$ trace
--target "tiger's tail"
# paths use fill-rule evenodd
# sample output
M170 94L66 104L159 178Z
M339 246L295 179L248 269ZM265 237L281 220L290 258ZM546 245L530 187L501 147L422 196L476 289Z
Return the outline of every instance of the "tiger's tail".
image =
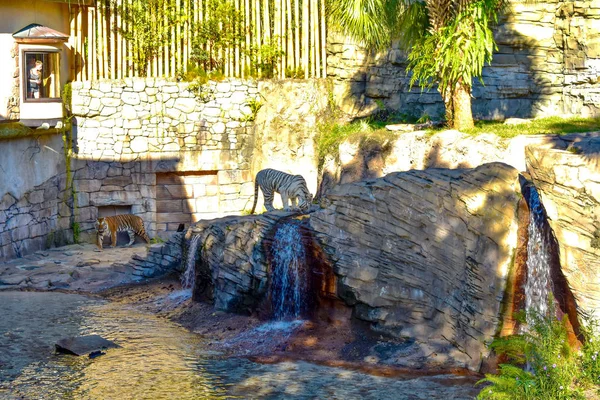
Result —
M254 200L253 205L250 214L254 214L257 203L258 197L258 187L259 187L258 183L258 179L255 179L255 183Z

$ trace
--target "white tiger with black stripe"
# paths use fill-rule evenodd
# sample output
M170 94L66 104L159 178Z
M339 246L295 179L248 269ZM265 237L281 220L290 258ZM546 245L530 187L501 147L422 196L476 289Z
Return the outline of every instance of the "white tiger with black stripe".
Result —
M268 212L274 210L273 204L274 192L278 192L281 196L284 210L289 211L288 201L294 209L297 204L301 211L306 212L310 207L313 197L308 188L305 180L302 175L293 175L277 170L268 168L260 171L256 174L255 185L254 202L252 207L251 214L254 214L258 198L258 187L262 190L265 206Z

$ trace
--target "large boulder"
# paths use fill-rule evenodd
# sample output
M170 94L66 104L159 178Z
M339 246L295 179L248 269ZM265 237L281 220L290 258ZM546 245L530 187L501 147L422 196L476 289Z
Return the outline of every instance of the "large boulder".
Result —
M407 348L407 354L397 354L411 361L410 366L464 367L477 370L488 351L484 343L493 337L499 326L499 312L511 259L516 246L517 212L520 191L517 169L501 163L490 163L477 168L460 170L432 169L389 174L382 178L337 186L327 196L325 209L311 215L310 224L332 261L339 279L338 295L354 308L356 318L371 322L374 329L414 343Z
M565 136L563 144L552 147L530 146L526 148L528 169L541 197L560 248L560 261L563 272L575 297L579 311L600 318L600 243L600 134Z

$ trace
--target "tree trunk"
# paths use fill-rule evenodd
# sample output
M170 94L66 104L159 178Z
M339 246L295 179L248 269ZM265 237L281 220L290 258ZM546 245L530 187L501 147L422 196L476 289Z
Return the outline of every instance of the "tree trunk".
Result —
M465 84L461 81L459 81L454 88L452 95L453 111L453 119L451 127L459 131L463 131L474 127L471 105L471 87Z

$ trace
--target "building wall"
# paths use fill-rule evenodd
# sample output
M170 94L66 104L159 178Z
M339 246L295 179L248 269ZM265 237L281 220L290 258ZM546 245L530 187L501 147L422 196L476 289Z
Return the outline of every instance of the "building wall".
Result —
M14 87L20 81L21 67L15 40L12 35L17 31L32 23L37 23L67 34L70 32L69 21L69 7L66 3L38 0L24 1L0 0L0 60L0 120L19 118L21 102L16 96L20 96L19 89ZM67 82L69 75L69 58L71 54L70 45L66 43L57 46L62 49L61 78L63 84ZM62 108L58 112L62 115Z
M474 79L472 107L476 118L495 119L560 115L569 116L600 116L600 1L572 1L552 0L541 2L527 2L512 0L508 10L495 30L495 36L498 47L491 65L483 68L484 85ZM334 78L336 101L348 112L372 112L378 108L377 103L397 112L418 117L425 115L435 118L443 117L443 102L436 88L423 92L417 87L409 88L410 76L406 74L406 57L396 44L390 51L378 54L369 53L343 36L330 34L328 38L328 75Z

